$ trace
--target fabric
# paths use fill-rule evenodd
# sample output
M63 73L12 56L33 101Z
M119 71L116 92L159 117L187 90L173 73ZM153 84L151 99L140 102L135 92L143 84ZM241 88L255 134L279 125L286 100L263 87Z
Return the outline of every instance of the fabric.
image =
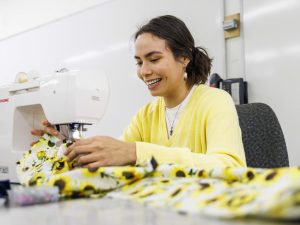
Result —
M154 101L149 103L139 111L123 134L122 139L131 142L136 142L137 164L141 164L149 159L153 156L159 163L176 163L188 166L198 166L208 169L215 167L225 167L229 166L233 167L242 166L246 166L245 154L244 153L240 128L236 111L232 98L228 93L222 90L205 86L206 85L199 85L192 94L186 106L181 114L172 136L169 139L166 125L165 104L162 98L158 98Z
M108 167L101 167L93 171L83 168L74 168L71 163L67 162L63 152L66 147L66 143L57 148L58 139L44 135L23 157L17 164L17 169L20 181L24 186L57 186L63 199L67 198L88 197L100 197L106 195L111 198L120 199L126 199L143 203L153 207L170 209L185 214L193 214L225 218L260 217L287 220L300 220L300 168L259 169L242 167L236 168L219 168L207 169L199 167L189 167L176 164L157 164L156 160L153 158L145 164L140 166Z
M67 144L63 144L58 147L56 145L60 140L55 137L51 137L46 134L40 138L36 144L31 147L24 155L22 159L17 162L17 173L21 184L28 186L39 186L43 185L54 186L58 186L63 197L82 197L89 196L92 194L102 194L109 191L140 178L153 170L151 164L147 167L102 167L95 171L91 171L86 168L76 168L73 166L73 162L68 162L63 153L64 153Z

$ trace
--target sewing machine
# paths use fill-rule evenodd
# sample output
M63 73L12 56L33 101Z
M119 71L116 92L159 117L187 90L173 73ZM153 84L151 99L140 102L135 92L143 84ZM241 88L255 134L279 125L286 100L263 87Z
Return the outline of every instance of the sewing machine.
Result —
M28 76L24 73L19 73L16 78L16 82L8 85L0 86L0 180L8 179L12 182L18 182L15 169L17 161L21 158L23 153L30 148L30 144L37 139L30 134L33 128L38 129L42 128L42 121L46 119L53 125L66 125L68 132L68 139L77 138L80 132L86 129L85 125L89 125L97 123L103 116L107 105L109 93L107 79L104 73L93 71L70 71L62 70L52 75L43 77Z

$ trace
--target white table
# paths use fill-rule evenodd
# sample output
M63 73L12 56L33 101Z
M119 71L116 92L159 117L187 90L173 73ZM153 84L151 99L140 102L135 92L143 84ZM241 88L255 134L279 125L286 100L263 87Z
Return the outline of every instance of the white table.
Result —
M101 199L82 199L63 201L54 203L44 204L22 207L0 207L0 225L77 225L97 225L95 224L108 225L177 225L181 224L188 225L209 225L243 225L248 224L255 225L259 224L263 225L282 224L288 224L285 222L276 222L272 221L248 219L244 220L226 220L213 218L209 218L201 216L181 215L181 214L163 209L156 209L148 207L138 203L121 200L103 198Z

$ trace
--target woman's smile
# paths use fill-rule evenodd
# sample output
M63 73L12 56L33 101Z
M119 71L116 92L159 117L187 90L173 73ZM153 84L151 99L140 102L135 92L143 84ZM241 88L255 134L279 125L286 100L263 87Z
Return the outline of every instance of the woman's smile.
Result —
M162 78L157 78L155 79L154 79L146 81L145 82L148 87L149 90L153 90L157 88L160 84L162 80Z

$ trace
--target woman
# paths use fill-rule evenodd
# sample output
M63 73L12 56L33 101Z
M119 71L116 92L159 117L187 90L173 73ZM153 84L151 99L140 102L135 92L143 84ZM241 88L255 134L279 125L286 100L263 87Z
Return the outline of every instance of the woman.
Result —
M245 158L238 119L234 104L230 95L221 90L208 87L204 85L210 72L211 60L203 48L195 47L194 39L185 24L174 16L167 15L152 19L135 33L135 57L137 64L137 72L139 77L147 86L152 96L159 97L145 106L136 114L131 123L123 133L122 140L118 140L110 137L98 136L77 141L67 149L65 153L69 160L77 159L77 165L93 169L102 166L127 165L140 164L154 156L158 163L177 163L189 166L197 166L205 168L246 166ZM40 135L45 132L55 135L59 133L45 120L45 130L32 130L34 135Z

